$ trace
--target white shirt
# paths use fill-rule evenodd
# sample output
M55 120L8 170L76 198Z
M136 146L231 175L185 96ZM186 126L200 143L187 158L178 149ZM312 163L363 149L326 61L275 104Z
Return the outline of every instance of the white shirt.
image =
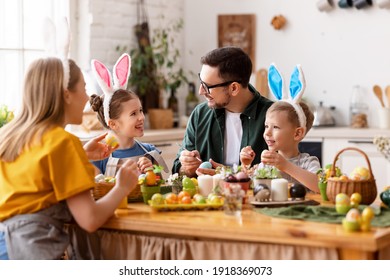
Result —
M242 136L243 132L241 119L240 118L241 113L233 113L225 110L225 132L224 139L225 137L224 148L224 157L226 165L232 166L239 163L239 158Z

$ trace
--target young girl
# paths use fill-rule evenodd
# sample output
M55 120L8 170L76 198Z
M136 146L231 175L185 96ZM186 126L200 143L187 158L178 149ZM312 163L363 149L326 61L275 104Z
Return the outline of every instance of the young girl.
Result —
M102 97L95 95L90 96L90 102L92 109L98 113L98 118L104 127L111 130L119 144L119 148L113 152L111 156L107 159L93 162L102 174L109 176L115 176L117 169L125 159L131 159L136 161L140 172L145 174L145 170L153 166L153 160L155 159L157 163L165 167L166 165L157 149L153 145L137 141L134 137L142 137L144 134L144 122L145 118L140 100L136 94L130 91L126 90L128 76L130 73L131 61L129 55L123 54L118 60L113 69L114 81L114 85L111 80L111 75L105 65L96 60L92 60L92 67L98 82L104 93ZM119 83L119 76L123 76L126 82L122 84Z
M272 65L269 72L271 76L269 78L271 90L279 100L272 105L268 110L266 114L265 129L263 136L268 146L268 150L261 151L261 164L274 166L282 172L282 176L291 182L299 182L314 192L318 192L318 178L316 173L320 166L318 158L305 153L299 153L298 145L312 126L314 118L313 114L305 103L299 101L303 93L305 84L302 71L298 65L291 79L290 89L292 98L290 100L286 99L281 100L283 84L281 77L275 66ZM243 165L250 165L256 153L248 146L242 149L240 153L240 160ZM294 90L299 90L298 94Z
M104 135L85 145L86 154L78 138L63 129L68 124L81 124L84 107L88 99L85 89L85 83L80 69L72 60L50 57L37 60L31 64L26 74L21 112L11 122L0 129L0 259L59 259L69 244L69 238L62 225L72 221L72 217L79 226L89 232L93 232L106 222L123 199L136 187L138 174L135 161L127 161L119 169L115 186L107 195L95 202L90 192L94 185L94 169L89 159L96 160L107 156L111 151L107 146L99 142Z

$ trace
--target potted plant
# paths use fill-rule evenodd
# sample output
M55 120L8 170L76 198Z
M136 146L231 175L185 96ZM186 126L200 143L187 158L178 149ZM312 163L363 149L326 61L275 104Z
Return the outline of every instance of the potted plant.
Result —
M143 198L145 204L148 204L148 202L155 193L160 193L161 187L161 183L162 185L165 181L161 178L161 172L163 168L162 167L157 165L153 165L153 168L149 168L146 172L145 174L141 174L138 179L138 183L140 186L140 188Z
M1 127L9 122L14 118L14 114L13 111L9 110L7 106L5 105L1 105L0 108L0 127Z
M163 90L174 95L179 87L188 82L187 76L180 64L181 51L173 44L177 36L183 28L183 19L171 22L165 27L161 26L152 30L152 37L149 44L141 40L138 45L129 51L132 61L131 74L129 78L129 87L133 89L141 98L145 110L149 115L151 123L151 128L160 128L155 126L159 124L163 126L162 128L169 128L173 126L173 113L168 111L160 111L166 109L163 103L162 98ZM153 122L152 118L155 114L150 114L154 109L160 109L156 111L164 114L157 117L158 122Z

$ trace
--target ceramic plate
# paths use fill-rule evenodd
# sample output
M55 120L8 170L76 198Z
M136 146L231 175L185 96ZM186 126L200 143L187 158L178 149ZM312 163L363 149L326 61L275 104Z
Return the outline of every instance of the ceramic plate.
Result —
M290 197L288 201L271 201L265 202L251 201L250 203L256 207L270 207L268 208L275 207L283 207L293 205L301 205L299 204L308 205L319 205L320 203L316 201L307 199L303 200L291 200L291 198Z
M160 211L174 211L195 210L222 210L223 208L223 203L224 202L211 204L212 203L200 204L193 204L195 203L189 204L168 204L154 205L150 199L147 203L154 209Z

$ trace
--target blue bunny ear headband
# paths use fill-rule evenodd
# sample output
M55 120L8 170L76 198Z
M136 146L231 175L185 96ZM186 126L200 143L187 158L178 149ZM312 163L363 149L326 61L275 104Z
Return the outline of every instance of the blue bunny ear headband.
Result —
M290 81L289 94L285 91L283 78L279 71L274 63L272 63L269 68L268 75L268 84L271 91L274 95L278 101L282 101L290 103L293 107L298 115L300 126L306 130L306 117L299 103L304 92L306 84L303 72L300 65L296 65L291 75Z

